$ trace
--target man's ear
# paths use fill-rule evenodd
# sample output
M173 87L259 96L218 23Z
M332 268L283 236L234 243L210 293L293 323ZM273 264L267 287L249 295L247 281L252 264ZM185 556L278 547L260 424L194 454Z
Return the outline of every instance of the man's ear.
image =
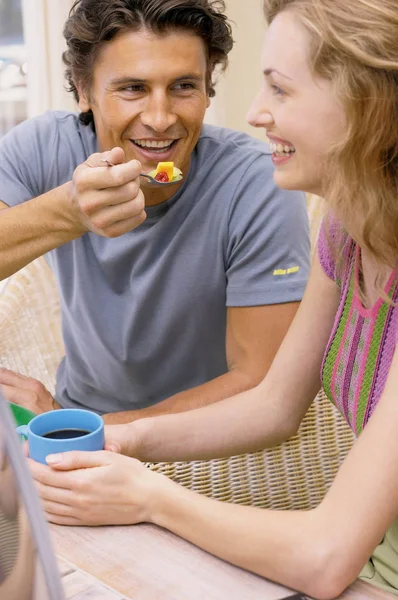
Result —
M76 82L74 82L78 93L79 100L78 104L79 108L82 112L86 112L90 110L91 108L91 103L90 96L88 90Z

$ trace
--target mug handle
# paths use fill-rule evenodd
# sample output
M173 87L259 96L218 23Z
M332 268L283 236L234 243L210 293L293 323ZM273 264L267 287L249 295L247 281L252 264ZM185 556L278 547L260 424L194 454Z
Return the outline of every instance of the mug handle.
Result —
M20 436L26 438L24 439L28 439L28 429L27 425L21 425L16 428L16 431Z

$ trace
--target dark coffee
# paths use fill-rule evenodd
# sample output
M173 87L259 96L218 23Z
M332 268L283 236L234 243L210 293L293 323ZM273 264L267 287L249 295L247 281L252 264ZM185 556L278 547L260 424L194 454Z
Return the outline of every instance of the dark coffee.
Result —
M78 438L86 435L91 433L90 431L78 429L74 429L70 428L71 429L63 429L52 431L41 436L48 439L54 439L61 440Z

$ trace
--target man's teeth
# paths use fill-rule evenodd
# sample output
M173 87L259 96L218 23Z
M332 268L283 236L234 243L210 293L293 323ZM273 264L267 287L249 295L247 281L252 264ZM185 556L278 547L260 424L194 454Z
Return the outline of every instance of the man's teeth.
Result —
M269 145L272 153L283 156L289 156L293 153L295 152L295 148L292 146L286 144L284 145L280 144L282 143L277 144L270 141Z
M133 140L135 144L136 144L141 147L145 148L166 149L170 147L175 140L164 140L160 141L142 140Z

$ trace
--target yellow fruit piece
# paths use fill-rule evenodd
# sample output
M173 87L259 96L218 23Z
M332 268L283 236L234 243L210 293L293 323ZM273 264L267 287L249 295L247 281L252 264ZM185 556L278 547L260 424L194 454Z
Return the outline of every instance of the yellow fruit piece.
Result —
M174 176L174 162L159 162L155 173L166 172L169 178L169 181L172 181Z

